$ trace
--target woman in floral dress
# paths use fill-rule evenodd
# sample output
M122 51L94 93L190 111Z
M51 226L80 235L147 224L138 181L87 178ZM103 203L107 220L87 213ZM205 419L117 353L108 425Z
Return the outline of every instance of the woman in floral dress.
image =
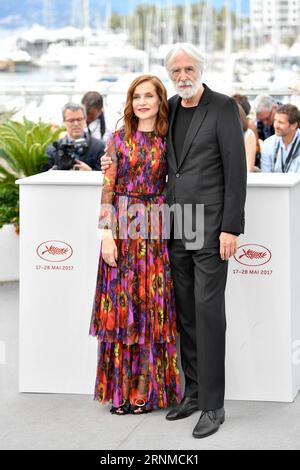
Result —
M177 364L175 302L166 240L163 235L163 222L161 214L156 219L151 215L165 203L164 189L167 171L167 161L165 137L168 129L168 108L166 91L162 83L156 76L144 75L134 80L128 91L124 114L124 126L113 134L107 145L107 152L114 162L105 174L102 196L99 227L102 231L102 243L90 333L98 338L98 362L94 398L102 403L112 403L111 412L115 414L140 414L167 407L172 403L178 403L181 398L179 372Z

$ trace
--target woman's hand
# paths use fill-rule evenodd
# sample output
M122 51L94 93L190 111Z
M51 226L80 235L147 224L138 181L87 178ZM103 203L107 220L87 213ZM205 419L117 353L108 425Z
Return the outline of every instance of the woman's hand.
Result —
M106 153L101 157L100 161L101 163L101 170L104 174L106 170L109 169L112 163L112 160L110 156Z
M107 238L102 240L102 255L103 259L109 266L113 267L117 267L117 263L116 262L118 258L118 253L116 244L113 238Z

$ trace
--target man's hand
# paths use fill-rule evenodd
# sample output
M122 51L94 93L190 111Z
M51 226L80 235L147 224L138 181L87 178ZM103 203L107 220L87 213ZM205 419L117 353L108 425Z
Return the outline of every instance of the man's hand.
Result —
M110 156L109 156L105 153L101 158L100 160L101 164L101 170L105 175L105 171L110 168L111 164L112 164L112 160Z
M75 160L75 163L73 167L74 170L85 171L92 171L92 168L87 164L79 160Z
M238 236L229 233L223 232L222 231L219 238L220 242L220 256L223 261L228 261L230 257L231 257L236 253L237 249L237 244Z

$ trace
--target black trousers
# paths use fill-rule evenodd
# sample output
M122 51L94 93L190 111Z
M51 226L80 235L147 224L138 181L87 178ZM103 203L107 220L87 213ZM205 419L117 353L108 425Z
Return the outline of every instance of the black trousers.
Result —
M226 329L225 306L225 291L228 267L228 262L222 261L219 255L219 248L195 250L186 250L182 241L172 238L169 243L169 252L174 283L178 327L180 334L180 350L182 367L185 378L185 396L198 398L200 410L209 410L221 408L224 404L225 380L225 339Z

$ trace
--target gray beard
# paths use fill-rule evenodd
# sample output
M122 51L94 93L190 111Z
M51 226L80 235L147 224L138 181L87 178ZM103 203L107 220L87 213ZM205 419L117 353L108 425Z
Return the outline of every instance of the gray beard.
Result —
M201 79L200 77L197 81L193 82L190 89L186 90L181 90L177 84L177 83L173 81L173 84L175 89L177 93L181 98L185 100L193 98L197 93L202 85ZM191 83L192 82L188 80L187 82Z

